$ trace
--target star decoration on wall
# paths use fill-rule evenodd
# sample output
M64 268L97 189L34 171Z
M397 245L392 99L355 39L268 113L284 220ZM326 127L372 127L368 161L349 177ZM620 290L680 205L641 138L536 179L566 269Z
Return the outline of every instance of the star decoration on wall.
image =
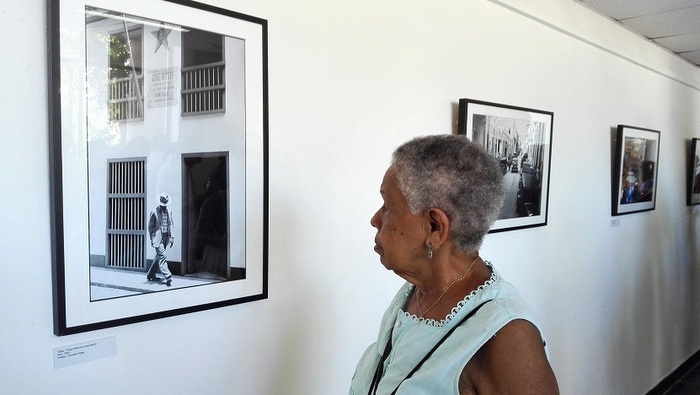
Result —
M167 38L169 34L170 34L172 30L162 27L155 31L151 32L153 35L157 40L156 49L155 47L155 52L157 52L161 46L163 46L167 49L169 50L169 46Z

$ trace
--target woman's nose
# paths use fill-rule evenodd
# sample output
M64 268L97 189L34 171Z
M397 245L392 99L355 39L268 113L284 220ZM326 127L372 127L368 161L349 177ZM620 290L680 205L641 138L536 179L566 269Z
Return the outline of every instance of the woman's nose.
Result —
M375 227L375 228L379 229L380 225L380 210L377 210L377 211L372 217L370 221L371 226Z

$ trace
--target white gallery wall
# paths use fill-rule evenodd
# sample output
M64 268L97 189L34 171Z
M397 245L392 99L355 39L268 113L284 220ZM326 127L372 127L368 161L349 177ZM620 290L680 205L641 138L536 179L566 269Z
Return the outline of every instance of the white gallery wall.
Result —
M0 392L11 394L153 393L184 394L344 394L362 350L374 340L382 312L403 280L382 268L372 248L374 233L368 221L380 204L379 185L393 148L414 136L456 131L458 99L464 97L551 111L555 113L548 226L488 235L481 254L519 288L537 312L550 349L550 357L563 394L641 394L650 389L700 348L700 269L698 265L700 208L685 206L686 167L690 138L700 137L700 70L570 0L317 1L313 0L263 1L211 0L207 3L269 20L270 191L269 300L63 337L53 336L51 276L45 1L0 1L0 93L1 140L0 205ZM612 137L618 123L661 130L657 204L655 211L610 217ZM53 348L109 337L116 338L117 355L54 370Z

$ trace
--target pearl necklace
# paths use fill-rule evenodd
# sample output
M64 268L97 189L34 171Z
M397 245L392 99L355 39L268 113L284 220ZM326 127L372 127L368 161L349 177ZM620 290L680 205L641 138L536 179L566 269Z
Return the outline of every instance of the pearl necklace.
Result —
M477 256L477 257L470 265L464 274L459 278L451 282L445 289L434 303L424 312L422 311L422 307L420 303L419 299L416 294L416 301L418 305L418 308L421 319L433 308L438 304L450 288L456 283L464 279L470 271L476 262L481 257Z

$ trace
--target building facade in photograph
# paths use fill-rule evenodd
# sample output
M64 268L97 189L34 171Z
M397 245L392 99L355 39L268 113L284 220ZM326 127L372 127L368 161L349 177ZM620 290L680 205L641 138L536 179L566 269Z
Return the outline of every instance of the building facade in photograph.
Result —
M91 266L132 271L147 271L154 257L154 250L147 229L148 214L157 207L160 193L168 193L173 223L173 246L168 250L167 261L173 274L228 280L245 277L245 166L244 40L92 8L86 11L86 107L89 195L90 257Z
M475 114L473 121L473 141L481 145L488 152L496 158L512 158L518 155L520 134L525 130L518 130L518 120L503 117Z

